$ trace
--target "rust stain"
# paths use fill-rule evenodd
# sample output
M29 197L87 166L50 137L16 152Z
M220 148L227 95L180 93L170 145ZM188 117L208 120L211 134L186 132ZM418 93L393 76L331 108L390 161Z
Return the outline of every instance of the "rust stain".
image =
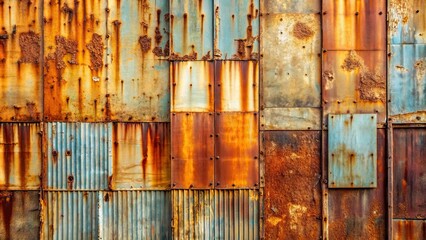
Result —
M13 200L14 202L13 193L11 192L0 192L0 204L2 207L3 223L6 234L5 235L6 239L11 239L11 223L13 215Z
M62 6L61 11L67 15L68 17L68 22L71 22L73 18L74 13L73 9L70 8L67 3L64 3L63 8Z
M251 0L249 14L247 14L247 18L248 24L246 31L246 38L244 39L234 39L237 43L237 53L232 56L232 59L236 60L253 59L257 59L258 57L258 53L253 52L254 44L258 39L258 36L253 36L253 27L252 25L253 19L257 18L258 13L255 9L254 2L252 1Z
M416 80L419 82L425 77L426 73L426 58L422 58L424 59L417 60L414 65Z
M3 142L4 147L3 158L5 169L4 168L5 180L5 186L8 187L10 183L10 174L12 170L12 164L14 157L14 147L17 143L14 142L14 138L13 127L11 124L5 124L3 128L3 138L4 144Z
M305 23L301 22L298 22L294 25L293 30L293 35L297 38L303 40L307 39L313 36L314 35L314 31Z
M342 63L341 68L349 72L359 69L359 68L364 67L364 63L361 57L354 51L350 51L348 55L344 60L343 65Z
M46 62L53 61L55 62L56 68L60 71L66 67L66 64L63 59L65 55L70 54L72 59L67 62L70 64L77 64L77 61L76 56L78 51L77 49L78 43L74 40L64 38L66 37L61 36L57 36L55 37L56 47L56 51L53 53L48 54L46 58Z
M188 55L180 56L179 55L175 53L171 53L169 58L170 60L179 61L193 61L197 60L197 54L198 56L197 52L193 51L195 50L193 49L192 53Z
M30 140L30 126L28 125L23 125L23 124L19 126L18 131L18 139L19 145L18 143L19 151L19 172L21 184L21 187L24 188L26 187L27 179L27 175L28 167L30 159L30 154L31 150L29 149L31 145Z
M151 47L151 38L146 35L139 37L139 43L141 47L143 53L144 51L144 53L148 52Z
M74 177L73 175L69 175L67 178L67 188L68 190L72 190L73 188L74 181Z
M329 70L325 70L322 74L322 77L325 81L325 89L328 90L332 88L333 88L334 80L335 80L335 76L333 72L334 71Z
M104 44L101 35L94 33L91 40L86 46L90 53L91 64L90 68L95 71L96 71L100 70L103 66L103 52Z
M211 51L208 51L207 54L202 57L202 60L205 61L211 59Z
M404 26L405 25L407 24L410 17L413 13L413 6L411 2L403 0L393 0L388 3L390 3L389 10L389 30L392 36L397 33L398 26L401 22Z
M41 40L39 34L32 31L28 32L20 33L19 38L19 43L21 50L21 57L19 61L19 63L32 63L39 64Z

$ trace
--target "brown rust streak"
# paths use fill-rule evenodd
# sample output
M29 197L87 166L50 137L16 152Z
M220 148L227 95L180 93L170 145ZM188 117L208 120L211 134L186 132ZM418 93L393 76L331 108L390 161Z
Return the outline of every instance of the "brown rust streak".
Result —
M12 192L0 192L0 204L2 207L3 223L6 234L5 235L5 239L11 239L11 222L13 215L13 207L14 197Z
M12 171L11 166L12 168L12 163L14 160L14 146L16 143L14 142L14 138L13 125L7 123L2 126L3 134L3 145L4 150L3 154L3 158L5 169L4 168L5 180L5 186L9 188L10 180L10 174Z
M26 124L20 124L18 128L18 133L19 161L19 170L21 187L26 188L28 167L30 163L30 155L31 149L30 151L31 141L30 136L31 132L30 125Z
M232 56L232 59L236 60L240 60L249 59L257 60L258 56L258 53L253 52L254 44L256 40L257 42L258 36L253 36L253 27L252 25L253 19L257 18L257 11L255 11L254 3L253 0L251 0L250 5L250 11L248 15L247 13L247 17L248 25L246 31L246 38L244 39L234 39L237 43L237 53Z
M303 40L308 39L314 35L314 31L305 23L302 22L298 22L294 25L293 30L293 35L297 38Z

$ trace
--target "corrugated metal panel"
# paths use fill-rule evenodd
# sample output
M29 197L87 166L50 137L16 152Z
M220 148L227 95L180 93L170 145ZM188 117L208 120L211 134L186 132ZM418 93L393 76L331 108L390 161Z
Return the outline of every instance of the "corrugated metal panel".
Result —
M94 0L78 2L71 0L61 1L44 1L43 9L44 29L44 56L45 60L44 71L44 96L45 120L54 121L101 121L109 118L108 113L109 112L105 96L106 92L106 70L104 66L106 53L106 31L105 27L106 21L105 11L107 0L96 1Z
M213 58L213 7L213 1L171 0L170 3L171 14L170 18L171 30L170 38L171 42L171 49L170 60L208 60Z
M159 188L166 189L170 187L170 176L171 172L170 159L170 123L116 123L113 127L113 138L112 136L113 146L112 152L113 158L113 165L111 189L154 189Z
M321 10L321 1L319 0L302 1L298 0L278 0L272 1L264 0L260 2L263 3L262 9L262 13L303 13L307 14L312 13L319 13Z
M219 0L214 0L215 16L215 20L214 24L215 30L214 55L215 59L235 59L239 60L254 59L258 59L259 55L259 0L229 0L225 1Z
M99 215L101 227L99 227L99 239L171 239L171 196L170 191L119 191L117 192L103 192L99 193L100 197L100 204Z
M215 150L216 154L215 169L215 178L216 188L251 188L259 186L259 152L258 133L259 135L258 116L256 113L217 113L215 117L215 130L216 134L215 141Z
M369 0L352 1L340 0L325 0L322 2L323 24L323 48L329 50L386 50L386 0L377 0L373 1Z
M108 188L108 179L111 174L111 149L112 123L46 123L47 144L47 189L70 190L100 190Z
M426 221L418 220L393 220L393 227L394 231L393 238L391 239L398 240L407 240L422 239L426 239Z
M172 168L172 187L177 188L212 188L214 179L214 117L212 113L173 113L172 118L172 158L171 162Z
M393 155L394 167L393 171L394 187L394 197L393 201L394 209L393 213L395 218L426 219L426 145L426 128L395 128L393 132Z
M36 191L0 191L0 208L1 206L0 220L0 239L39 239L39 229L40 225L39 216L39 193Z
M18 123L0 123L0 189L18 190L29 189L38 189L40 185L40 180L42 157L41 146L40 124Z
M321 232L321 171L320 167L321 153L321 135L319 131L265 131L263 135L265 163L265 235L266 239L319 239Z
M388 5L389 17L389 23L388 27L389 39L392 44L405 43L426 43L426 11L423 9L426 9L426 2L419 0L409 0L405 1L395 0L390 0Z
M260 124L261 122L261 130L321 130L321 108L265 108L261 113Z
M389 64L389 97L391 101L389 111L393 122L426 122L426 45L410 44L406 45L391 45L391 56Z
M378 113L377 122L382 126L386 121L386 53L383 51L330 51L323 54L323 110L324 122L326 122L328 113Z
M171 63L171 84L172 88L171 99L171 112L214 112L214 63L204 61L202 62L175 62Z
M2 28L0 32L0 86L1 90L0 97L0 108L1 112L0 121L40 121L42 117L43 106L42 105L42 88L40 62L41 62L41 9L38 8L40 1L36 0L8 1L0 5L0 25Z
M377 186L377 146L376 123L376 116L373 114L353 114L335 115L329 114L328 156L329 171L328 178L330 188L369 188Z

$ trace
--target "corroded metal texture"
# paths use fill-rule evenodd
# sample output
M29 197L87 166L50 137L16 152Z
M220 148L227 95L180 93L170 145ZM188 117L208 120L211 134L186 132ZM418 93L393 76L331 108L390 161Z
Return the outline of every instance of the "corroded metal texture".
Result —
M214 0L214 28L215 32L214 43L214 59L230 59L243 60L252 59L257 60L259 56L259 0L229 0L225 1L219 0Z
M111 156L110 151L111 147L112 123L49 123L46 123L46 141L47 148L46 153L47 157L46 161L47 175L45 180L47 189L54 190L99 190L108 189L108 180L111 175Z
M328 118L329 125L328 126L329 131L328 138L328 188L372 188L377 186L377 145L376 122L376 114L348 114L338 115L330 114Z
M172 91L171 92L171 112L214 112L214 62L198 61L193 61L191 62L174 62L170 64L171 72L171 77L170 82Z
M171 11L170 20L170 60L209 60L213 58L213 16L214 12L213 7L213 0L208 1L178 0L170 0L170 7Z
M40 179L42 160L40 126L39 124L21 123L0 123L0 189L16 190L37 189L40 187Z
M393 170L394 186L394 197L393 201L394 209L394 218L422 219L426 219L426 177L425 179L426 171L426 128L395 128L393 132L393 156L394 166Z
M39 193L36 191L0 191L0 206L1 210L0 217L0 239L39 239L39 234L40 221L39 216Z
M170 160L170 123L116 123L113 127L112 142L113 140L112 155L113 162L112 165L112 178L111 187L113 190L118 189L166 189L170 187L170 175L171 171Z
M329 50L386 50L386 0L377 0L373 1L369 0L352 1L340 0L324 0L322 3L323 25L323 48Z
M261 130L321 130L321 108L265 108L261 113L260 124L261 122Z
M426 2L419 0L389 0L388 8L389 14L388 32L390 43L392 44L413 43L422 44L426 43Z
M329 51L323 54L323 70L322 74L323 82L323 110L324 122L326 122L328 113L378 113L377 123L381 126L386 122L386 53L383 51Z
M258 101L259 92L258 94L259 84L259 63L252 61L219 61L215 63L215 112L243 112L258 111Z
M171 167L172 171L171 175L173 188L213 188L214 172L214 117L212 113L173 113L171 120L172 127L171 134L172 140Z
M322 10L321 9L321 1L319 0L302 1L298 0L278 0L272 1L264 0L260 2L263 3L262 8L262 13L302 13L304 14L317 13Z
M1 28L0 35L0 86L2 90L0 96L0 110L1 112L0 121L6 122L13 121L41 121L43 109L42 98L41 65L41 47L42 43L41 30L41 24L40 20L42 11L39 7L41 1L35 0L26 0L24 1L8 1L0 3L0 24Z
M265 166L265 239L319 239L321 231L321 205L320 180L321 176L320 165L321 150L320 139L320 131L266 131L263 133Z
M259 186L259 152L258 133L259 135L258 116L256 113L217 113L215 116L215 177L215 188L251 188Z
M420 220L393 220L393 224L394 232L392 239L397 240L407 240L422 239L426 239L426 221Z
M389 97L390 101L389 108L389 115L395 123L401 122L405 123L410 122L426 122L426 45L418 44L405 44L401 45L390 45L391 54L388 73L389 75Z

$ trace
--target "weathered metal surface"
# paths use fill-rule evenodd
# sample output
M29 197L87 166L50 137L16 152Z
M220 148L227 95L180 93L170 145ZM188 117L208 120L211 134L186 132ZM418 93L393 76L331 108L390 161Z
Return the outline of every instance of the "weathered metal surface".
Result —
M106 96L106 69L105 65L106 47L106 17L105 10L108 0L94 1L95 0L77 2L72 0L62 1L43 1L44 55L44 118L49 121L101 121L109 119L109 108Z
M27 0L23 1L10 1L0 4L0 25L2 28L0 32L0 87L2 90L0 96L0 110L1 112L0 121L6 122L11 121L40 121L42 117L43 107L42 101L41 62L41 25L40 21L42 12L39 8L40 1L36 0L31 1Z
M400 219L402 220L393 220L394 233L392 239L397 240L407 240L422 239L426 239L426 221L418 220L404 220Z
M212 188L214 179L214 122L214 117L212 113L174 113L171 117L171 133L172 143L171 166L172 188Z
M320 168L321 150L321 136L319 131L265 131L263 134L265 162L265 239L319 239L321 234L321 198L320 185L321 172Z
M266 13L266 14L271 13L304 13L302 14L319 13L321 10L321 1L319 0L304 1L296 0L277 0L273 1L263 0L261 2L261 10L263 14Z
M386 53L383 51L329 51L323 54L323 70L322 74L323 82L323 112L324 122L326 123L328 114L331 113L335 114L340 113L378 113L377 123L381 126L386 123Z
M389 96L390 100L389 109L389 114L393 122L426 122L426 45L412 44L402 45L390 45L391 55L389 65Z
M395 218L422 219L426 219L426 177L426 128L395 128L393 131L393 160L394 166L393 170L394 186L394 193L393 201L394 209L393 213Z
M47 163L46 168L47 173L46 188L52 190L99 190L108 189L108 180L111 175L111 151L112 123L61 123L57 122L53 123L48 122L46 126Z
M40 225L39 216L39 193L36 191L0 191L0 206L1 210L0 217L0 239L39 239L39 229Z
M328 146L328 157L329 169L328 178L329 188L369 188L377 186L377 145L376 122L376 114L350 114L336 115L330 114L328 119L329 123Z
M229 0L225 1L219 0L214 0L215 17L214 24L215 35L214 40L214 59L228 59L245 60L250 59L257 60L259 56L259 0Z
M40 126L39 124L21 123L0 123L0 189L16 190L33 189L38 189L40 185L40 179L42 160Z
M262 60L263 92L263 103L264 107L320 107L321 103L321 39L320 16L317 14L273 14L262 16L262 52L263 56Z
M260 120L261 126L261 130L321 130L321 108L266 108L261 111L261 116Z
M171 92L171 112L214 112L214 62L198 61L193 61L191 62L174 62L170 64L171 68L171 78L170 82L172 91Z
M426 2L419 0L409 0L405 1L397 0L390 0L388 6L389 16L388 31L389 39L391 44L412 43L426 43Z
M216 188L251 188L259 186L259 147L258 138L259 130L257 113L217 113L215 117L215 182Z
M99 234L99 239L171 239L171 195L170 191L119 191L115 192L99 192L99 217L100 221Z
M113 127L112 142L113 140L112 157L113 161L112 166L112 178L111 187L113 190L117 189L166 189L170 187L170 176L171 172L170 153L170 123L116 123Z
M258 98L259 94L258 92L259 86L259 63L252 61L219 61L215 63L215 112L241 112L258 111Z
M384 203L386 202L386 168L386 138L384 129L377 129L377 188L369 189L329 189L328 194L328 214L327 219L328 223L329 239L386 239L386 213L387 207ZM326 150L328 145L324 142L323 146Z
M170 19L170 55L169 59L182 61L189 60L208 60L212 59L214 54L213 49L213 16L214 12L213 7L213 1L171 0L170 5L171 12Z
M386 0L377 0L373 1L369 0L352 1L340 0L322 0L323 28L323 48L327 50L386 50Z

